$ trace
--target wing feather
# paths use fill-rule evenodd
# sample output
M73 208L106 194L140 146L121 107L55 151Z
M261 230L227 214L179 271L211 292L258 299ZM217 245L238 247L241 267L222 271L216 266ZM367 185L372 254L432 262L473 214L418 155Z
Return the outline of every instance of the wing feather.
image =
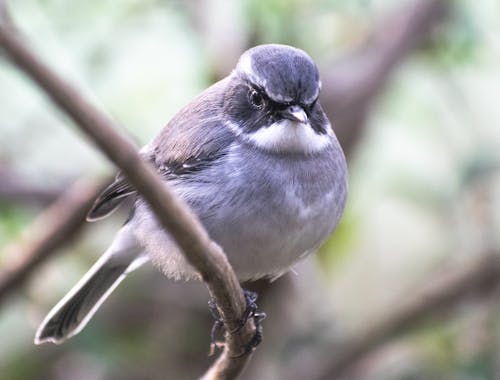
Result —
M223 92L226 87L228 78L211 86L175 115L167 125L153 141L141 150L141 155L151 162L165 180L176 178L184 178L206 168L227 153L227 148L233 139L232 132L223 124L225 119L221 118L224 98ZM88 222L98 220L106 217L116 210L123 200L138 193L122 174L118 173L114 182L107 187L96 200L87 217Z
M102 219L106 217L116 210L124 199L136 193L136 190L131 186L123 175L120 172L116 177L115 181L108 186L97 198L87 216L87 221L94 221Z

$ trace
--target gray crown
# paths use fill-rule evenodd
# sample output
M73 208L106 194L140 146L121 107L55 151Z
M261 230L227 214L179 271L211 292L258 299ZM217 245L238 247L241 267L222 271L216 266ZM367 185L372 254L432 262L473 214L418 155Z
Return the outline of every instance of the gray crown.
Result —
M271 99L281 103L294 102L298 102L304 104L310 104L318 97L321 85L319 78L319 73L315 64L308 54L301 50L287 45L271 44L266 45L260 45L246 51L241 57L235 69L236 74L240 76L263 89Z

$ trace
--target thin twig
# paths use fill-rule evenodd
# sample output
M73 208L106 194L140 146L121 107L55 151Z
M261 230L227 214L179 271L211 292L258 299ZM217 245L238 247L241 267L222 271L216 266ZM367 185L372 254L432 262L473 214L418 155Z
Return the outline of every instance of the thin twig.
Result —
M210 292L216 299L220 314L228 330L237 330L239 320L245 311L246 303L239 282L224 253L218 245L211 241L207 233L196 216L190 211L186 204L173 193L165 182L161 180L155 170L139 156L134 145L117 132L117 128L113 122L81 96L77 90L64 81L35 54L12 28L0 24L0 44L14 63L34 80L51 98L58 107L73 119L76 124L123 173L151 207L159 221L168 231L184 253L188 261L198 271ZM243 348L255 332L255 324L247 323L244 328L233 334L226 334L226 342L223 353L214 365L214 369L209 371L213 379L234 379L243 370L252 353L242 354Z
M6 247L5 252L14 260L8 261L0 276L0 306L14 290L19 288L38 266L56 253L58 249L72 240L81 229L84 224L88 210L99 193L103 189L103 185L98 185L85 180L80 180L73 185L59 198L39 216L27 230L26 237L22 239L16 244Z

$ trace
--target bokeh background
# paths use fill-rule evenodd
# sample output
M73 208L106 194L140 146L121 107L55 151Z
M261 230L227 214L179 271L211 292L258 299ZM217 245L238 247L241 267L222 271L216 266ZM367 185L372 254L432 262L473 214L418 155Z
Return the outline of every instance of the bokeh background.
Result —
M179 108L208 85L228 74L243 51L256 44L274 42L291 44L306 50L317 62L323 77L322 101L345 148L350 167L350 197L340 228L318 253L275 282L250 285L262 291L260 307L266 311L265 338L242 379L337 379L327 366L347 344L377 320L384 319L434 281L446 277L447 268L465 267L476 258L499 251L500 201L500 3L496 0L406 0L261 0L113 1L16 0L9 3L12 16L37 52L114 120L140 145L147 143ZM12 380L45 379L94 380L191 379L201 375L213 358L207 357L211 322L206 305L207 293L202 284L174 283L148 267L130 275L109 299L82 333L62 345L33 346L34 331L47 312L73 285L105 249L126 216L121 212L106 221L86 225L80 235L42 265L0 305L0 378ZM0 49L0 277L18 260L11 248L30 238L27 229L40 212L79 178L98 179L113 174L114 169L30 80L5 60ZM431 318L422 318L381 340L343 375L345 379L429 379L472 380L500 378L500 294L495 281L469 296L448 304Z

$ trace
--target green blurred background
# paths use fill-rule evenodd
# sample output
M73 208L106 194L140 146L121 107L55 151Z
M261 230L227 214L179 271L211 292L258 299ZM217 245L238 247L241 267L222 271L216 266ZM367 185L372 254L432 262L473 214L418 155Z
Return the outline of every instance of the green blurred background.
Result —
M117 122L140 146L148 142L185 102L231 70L242 51L255 44L272 42L292 44L305 50L316 60L324 79L323 103L347 148L350 171L350 195L345 215L337 232L316 255L297 265L294 273L265 286L262 307L267 313L264 341L242 379L310 379L342 346L342 342L409 297L444 263L461 261L499 249L500 203L500 3L496 0L466 1L326 0L184 1L134 0L112 1L17 0L9 2L13 18L41 56ZM104 250L125 217L121 215L87 226L83 234L37 270L27 283L4 303L0 311L0 379L18 380L37 379L192 379L200 375L213 359L207 356L211 321L206 307L207 293L201 284L174 283L148 267L133 274L118 288L82 333L60 346L33 346L34 330L52 306L65 294ZM56 195L79 177L100 178L113 173L113 167L22 73L4 59L0 59L0 185L20 181L26 186ZM346 379L500 379L500 293L494 291L454 306L445 316L417 326L371 352ZM419 31L416 42L391 63L373 64L385 51L376 44L395 36L401 11L414 18L412 6L423 2L440 4L447 9L439 21ZM0 247L7 247L25 238L24 230L44 208L46 198L14 198L0 194ZM379 68L367 77L381 82L375 90L363 92L355 83L371 67ZM16 259L0 248L0 272ZM357 91L365 96L348 98Z

